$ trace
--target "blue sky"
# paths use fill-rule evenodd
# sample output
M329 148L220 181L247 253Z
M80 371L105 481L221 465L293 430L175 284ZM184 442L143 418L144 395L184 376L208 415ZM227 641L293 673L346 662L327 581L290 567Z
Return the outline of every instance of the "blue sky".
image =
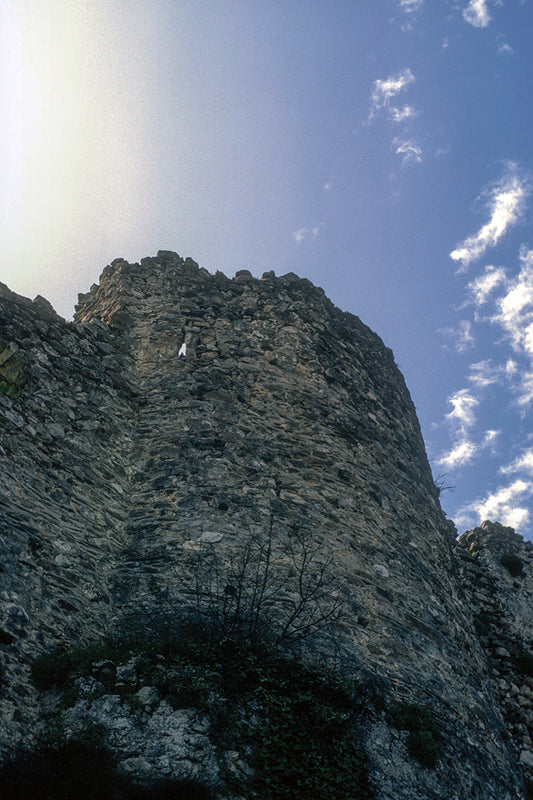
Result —
M415 402L433 472L450 489L442 494L443 506L461 531L485 519L499 520L533 539L533 78L533 0L171 0L0 0L2 139L0 280L22 295L44 294L64 317L70 318L78 291L87 291L108 262L119 256L133 261L169 248L213 271L295 272L320 285L337 305L361 317L393 350Z

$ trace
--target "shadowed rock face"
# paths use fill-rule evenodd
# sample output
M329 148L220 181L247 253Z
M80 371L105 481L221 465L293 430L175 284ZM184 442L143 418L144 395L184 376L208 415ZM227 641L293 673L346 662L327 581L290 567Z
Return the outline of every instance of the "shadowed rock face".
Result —
M313 555L313 570L327 569L328 589L345 611L339 621L318 632L311 645L316 656L355 672L381 676L394 696L431 708L444 733L445 753L437 769L431 772L408 762L402 737L377 714L366 732L380 798L524 798L514 736L514 751L502 731L501 699L491 678L487 647L474 626L479 598L461 577L465 546L456 547L439 504L412 401L390 350L357 318L334 307L319 288L291 274L278 278L267 272L260 281L243 270L233 279L207 273L192 261L164 251L135 265L118 259L104 270L99 284L79 298L74 323L65 323L42 298L32 302L2 289L0 296L1 527L3 602L0 636L6 667L0 742L5 750L28 733L39 714L39 698L27 674L34 655L56 643L89 640L109 629L122 611L155 608L163 596L185 604L191 601L190 557L215 552L223 565L253 538L271 536L273 569L289 576L273 613L279 627L290 611L299 587L286 569L297 540ZM509 604L517 629L530 597Z

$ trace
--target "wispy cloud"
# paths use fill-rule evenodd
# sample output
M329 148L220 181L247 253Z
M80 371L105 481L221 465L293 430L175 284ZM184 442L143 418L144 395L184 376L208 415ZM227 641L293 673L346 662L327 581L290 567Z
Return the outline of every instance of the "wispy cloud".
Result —
M498 55L509 56L513 56L515 51L506 41L501 40L498 44L497 51Z
M452 259L461 263L460 272L465 271L469 265L482 257L489 247L495 246L508 230L512 226L518 222L524 210L526 201L531 191L530 180L528 176L521 173L518 167L513 161L506 165L504 173L499 180L485 189L481 196L490 214L490 219L478 232L468 237L449 254Z
M513 474L519 472L525 472L530 473L533 478L533 448L527 448L522 454L509 464L501 468L500 471L503 474Z
M519 504L525 500L530 500L533 493L533 482L518 479L508 486L501 488L485 497L483 501L477 503L477 509L480 519L497 519L515 528L523 524L528 520L529 512L528 508L521 508Z
M500 464L504 443L495 430L482 432L478 423L488 414L502 420L502 429L521 431L508 415L519 412L521 418L526 420L533 404L533 249L523 245L520 249L518 264L513 275L510 267L489 266L465 286L469 297L461 309L473 306L474 321L491 325L497 334L488 357L470 364L467 374L468 387L455 392L447 399L452 408L444 418L451 430L451 445L437 460L440 466L450 471L464 467L471 467L475 460L498 444L498 460ZM454 513L456 524L468 527L490 518L519 529L527 536L533 525L533 446L529 445L500 469L501 483L496 489L465 504ZM517 435L511 443L516 444ZM483 341L488 344L486 334Z
M452 470L469 463L473 460L477 453L478 449L474 442L469 439L465 438L455 444L453 448L448 452L442 455L437 461L439 465Z
M452 407L452 411L446 414L446 420L454 425L461 433L465 434L467 429L474 425L476 420L475 413L475 408L479 405L479 401L468 389L464 388L455 392L448 398L448 402Z
M418 12L421 10L425 0L399 0L399 5L402 11L407 14L413 14Z
M518 406L525 410L533 404L533 371L531 370L522 373L520 376L520 380L516 388L517 402Z
M444 335L450 339L456 352L461 353L465 352L474 346L475 340L472 331L472 322L469 320L461 320L455 328L442 328L437 330L437 333Z
M455 520L459 529L466 528L476 525L487 519L499 521L503 524L518 529L525 527L529 521L530 513L528 506L533 498L533 481L518 479L508 485L500 487L495 491L462 506L455 515Z
M488 430L485 434L482 444L482 448L492 445L500 435L501 432L496 430Z
M518 371L518 367L515 361L510 359L504 364L495 364L490 358L482 361L471 364L468 379L473 385L480 389L497 384L501 385L507 380L512 380Z
M456 334L456 350L459 352L464 352L473 347L475 340L472 331L472 324L470 320L460 320Z
M400 93L406 90L408 86L415 81L415 76L408 67L399 72L384 79L379 79L374 82L371 94L371 102L369 120L373 119L379 111L385 110L391 114L397 109L391 108L390 101Z
M487 266L483 274L470 282L467 287L471 297L476 306L480 306L486 303L489 297L495 289L506 281L507 277L507 272L503 267Z
M504 294L496 300L496 312L490 320L501 327L509 339L514 350L525 353L529 358L533 359L533 250L522 247L520 253L521 268L517 276L506 281Z
M454 445L449 452L443 454L437 461L438 464L448 470L453 470L471 463L476 458L483 452L492 447L499 436L501 432L494 430L488 430L484 434L481 440L477 442L465 433L461 435L460 439Z
M523 245L520 250L519 259L520 268L516 276L511 276L509 270L500 267L488 266L481 275L468 283L467 288L469 296L462 308L473 302L477 309L483 307L485 311L482 321L490 323L499 329L503 336L499 341L500 346L507 341L516 357L508 357L506 361L496 365L491 361L485 361L471 367L471 374L469 380L480 385L506 381L518 405L524 409L533 403L533 250Z
M500 485L495 491L462 506L458 511L456 517L456 522L467 527L473 524L478 524L486 519L497 520L514 528L523 528L527 526L531 516L530 508L533 500L533 448L527 448L523 453L507 465L500 469L501 475L521 475L509 483Z
M405 22L401 25L402 30L407 31L412 30L413 26L411 22L418 14L421 11L424 4L424 0L397 0L397 3L400 9L404 14L404 18Z
M398 137L393 140L392 145L398 155L402 156L402 166L405 167L414 164L422 163L423 159L423 155L422 150L418 144L411 139L402 139Z
M533 248L522 244L516 266L486 266L465 285L467 298L460 308L464 316L469 305L473 317L472 334L485 355L469 365L467 373L467 388L453 393L448 400L452 408L444 418L450 428L451 440L448 447L438 460L440 466L450 471L461 468L470 468L485 453L498 456L497 462L507 464L499 469L500 479L494 489L470 501L453 513L458 526L470 527L486 519L497 519L529 536L533 529L533 445L525 446L520 455L505 459L505 449L525 440L522 431L533 406ZM489 186L482 195L489 212L489 220L477 233L461 243L453 254L466 267L492 246L520 219L531 191L530 177L515 164L510 164L498 182ZM492 417L491 428L501 427L511 435L506 443L496 430L482 432L480 423L488 414ZM485 326L483 335L479 335L474 323ZM496 335L490 336L491 328Z
M300 228L295 231L293 231L292 235L295 241L298 245L302 243L305 239L313 239L317 238L323 225L320 223L311 228Z
M479 366L477 377L473 370L469 379L481 386L496 382L496 375L501 381L505 378L518 407L527 409L533 402L533 250L522 245L520 251L519 260L520 268L516 276L511 276L508 270L501 267L487 267L482 275L470 282L467 287L470 295L470 301L478 308L482 306L487 310L482 321L489 322L499 329L503 336L499 344L508 343L515 356L498 365L481 361L483 372Z
M411 84L415 82L415 76L408 67L384 79L377 79L372 86L370 109L368 122L372 121L380 114L384 114L391 123L401 129L401 133L392 140L391 147L402 160L402 167L406 167L423 162L423 151L419 144L412 136L411 123L418 116L418 112L414 106L410 104L396 105L393 101L400 93L406 91Z
M470 389L464 388L452 394L448 399L448 403L452 406L452 410L445 416L445 420L451 426L454 443L450 450L442 454L437 460L438 465L448 470L453 470L469 464L483 452L495 444L500 432L496 430L488 430L477 436L473 435L472 430L476 424L476 410L480 403L479 399Z
M405 105L400 108L394 107L390 109L390 116L393 122L398 123L408 122L406 121L413 119L418 116L418 113L414 107L410 105Z
M487 27L490 23L491 19L487 6L487 0L471 0L463 11L463 17L465 21L477 28Z

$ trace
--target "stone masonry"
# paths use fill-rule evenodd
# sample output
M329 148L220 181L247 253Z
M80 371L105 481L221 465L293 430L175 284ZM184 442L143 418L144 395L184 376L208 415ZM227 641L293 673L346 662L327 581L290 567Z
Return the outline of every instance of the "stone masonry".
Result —
M345 611L335 629L318 636L312 647L317 658L354 672L380 677L397 698L429 707L445 735L445 755L433 772L408 762L403 736L377 716L366 736L380 799L513 800L526 798L524 777L533 774L532 677L521 677L531 646L531 555L529 545L507 529L485 528L455 542L452 524L442 514L413 404L390 350L358 318L335 308L320 289L294 275L253 277L245 270L230 279L165 250L134 265L116 259L86 295L80 295L73 323L62 321L44 299L26 300L0 285L0 518L1 573L0 643L5 671L0 719L0 752L29 737L43 710L28 668L37 654L58 643L88 642L110 629L123 611L155 608L163 595L185 604L191 600L190 555L214 551L227 560L252 538L272 534L274 565L285 566L295 540L303 542L332 576L331 592ZM279 596L279 618L291 610L297 588L288 582ZM512 578L500 559L509 551L523 562L520 577ZM115 701L102 699L108 717Z
M485 522L479 527L465 533L458 538L456 551L464 585L468 593L476 629L487 660L487 664L505 722L506 731L514 746L520 764L533 786L533 682L533 616L531 612L533 601L533 544L514 532L512 528L504 527L498 523Z

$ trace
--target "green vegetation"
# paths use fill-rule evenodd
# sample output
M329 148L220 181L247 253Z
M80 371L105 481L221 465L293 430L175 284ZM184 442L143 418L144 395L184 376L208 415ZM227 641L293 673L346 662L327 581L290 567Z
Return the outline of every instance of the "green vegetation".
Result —
M389 713L391 724L399 730L405 730L409 731L407 746L410 756L415 759L423 766L431 769L435 767L440 757L442 748L442 737L439 729L430 712L427 708L414 704L403 703L393 707Z
M370 800L376 796L369 777L368 761L361 735L367 714L383 710L383 697L376 684L360 684L329 668L312 666L296 655L301 647L309 654L315 633L334 632L341 609L331 589L328 563L304 540L295 536L285 562L273 569L272 519L267 539L254 539L227 564L221 564L215 548L204 550L201 558L193 554L189 574L192 602L186 607L170 600L166 587L157 588L161 598L151 613L135 611L106 640L84 646L63 645L34 659L32 677L41 691L54 687L63 689L62 709L76 703L76 679L106 668L94 662L110 660L113 667L128 664L128 678L105 687L121 695L134 714L146 713L135 694L141 686L151 686L174 708L198 708L210 718L210 738L218 752L221 777L230 792L257 800L306 800L317 797L333 800ZM390 724L409 733L407 745L410 756L426 768L435 768L441 754L442 738L438 727L427 708L401 703L388 712ZM291 584L286 566L296 578L297 592L288 595L286 587ZM239 754L236 763L227 763L227 752ZM284 616L279 616L279 597L284 597Z
M252 765L256 771L252 786L259 797L271 799L304 800L321 796L337 800L372 797L365 752L355 727L355 720L359 717L356 701L345 685L329 676L326 680L298 665L286 665L282 672L275 668L269 673L261 675L262 682L255 695L261 699L261 724L244 730L241 739L254 745Z
M307 800L322 797L332 800L370 800L375 796L368 775L367 758L359 731L364 715L377 705L376 691L346 679L331 669L312 667L294 655L301 648L309 653L316 632L333 633L342 609L333 587L330 563L316 545L294 532L282 559L273 544L273 519L266 537L253 537L223 563L215 547L192 554L186 581L192 602L187 607L169 600L167 589L151 582L149 588L161 596L154 611L144 615L136 610L113 635L98 643L80 646L63 645L34 659L32 677L39 689L62 688L62 709L74 704L77 678L99 670L95 662L110 659L115 666L130 664L129 680L112 687L136 713L144 713L134 695L141 686L152 686L174 709L196 707L210 718L210 738L219 753L221 774L231 792L258 800ZM229 751L238 752L245 769L229 767L224 755Z
M33 661L31 671L33 681L39 690L43 691L54 687L63 688L69 678L89 673L91 663L95 660L113 656L113 647L110 639L102 643L96 643L89 646L72 647L68 644L64 644L40 655Z
M93 660L113 657L116 663L124 663L135 656L136 681L122 690L125 701L135 704L134 694L141 685L152 685L175 708L198 707L208 714L211 722L211 738L221 754L228 749L247 754L245 759L254 772L241 777L230 771L221 757L221 767L229 788L234 792L264 800L284 799L305 800L311 797L326 797L337 800L370 800L373 796L368 774L366 754L357 728L372 698L372 692L332 671L311 667L285 652L269 637L252 644L247 636L216 638L209 626L199 625L194 620L184 619L173 622L152 620L125 626L121 633L96 646L82 648L62 647L38 657L33 664L33 676L40 688L62 687L71 705L73 678L90 673ZM85 749L82 757L89 760L89 751ZM117 793L116 798L131 796Z
M523 573L524 562L519 557L514 554L510 552L505 552L502 556L500 560L500 564L506 569L512 577L518 577Z

